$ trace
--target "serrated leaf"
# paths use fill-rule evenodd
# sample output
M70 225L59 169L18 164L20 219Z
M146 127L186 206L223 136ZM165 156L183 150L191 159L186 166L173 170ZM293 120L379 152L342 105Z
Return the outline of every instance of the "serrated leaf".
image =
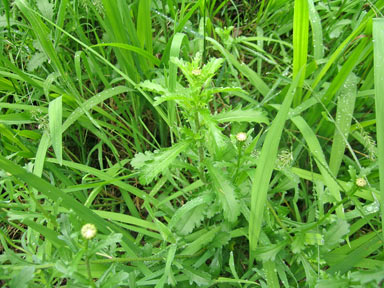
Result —
M212 248L220 248L225 245L228 244L231 239L231 235L229 232L225 231L220 231L215 237L210 246Z
M237 109L224 112L214 115L213 118L220 123L227 122L252 122L269 124L269 120L264 112L258 109L243 109L239 108L241 109Z
M177 156L188 148L190 142L181 142L169 148L161 150L156 153L152 153L152 155L139 153L131 162L131 166L137 167L140 173L140 180L144 185L148 184L161 173L167 170Z
M170 57L170 61L180 68L182 72L187 79L189 83L191 88L202 87L206 87L207 85L220 67L224 61L223 59L219 58L213 58L206 64L201 67L201 54L197 53L195 58L190 62L186 62L181 59L174 57ZM197 73L195 72L200 71Z
M50 20L52 20L53 16L54 8L54 4L49 2L48 0L37 0L36 4L42 15Z
M285 242L281 242L277 244L271 244L267 246L264 246L256 248L255 253L256 258L257 258L263 261L263 262L270 261L275 261L276 255L285 247L287 243Z
M299 254L303 249L304 251L305 245L305 233L297 233L294 238L294 239L291 244L291 249L294 254Z
M147 80L145 81L140 83L139 86L144 89L158 94L163 94L167 92L167 88L166 90L162 85L155 83L152 81Z
M169 224L171 228L175 228L180 235L186 235L192 232L194 228L198 227L203 219L204 219L205 211L208 205L211 201L211 196L206 194L198 197L189 201L176 211Z
M230 146L229 143L230 143L228 138L222 133L220 129L216 123L212 118L210 114L206 113L200 113L203 117L205 126L209 129L206 130L206 146L211 155L215 155L217 159L221 159L224 154L226 153Z
M37 50L41 52L44 52L44 49L41 43L38 39L36 39L32 42L32 46Z
M22 269L18 274L11 278L12 279L9 284L11 286L9 287L20 288L24 288L29 286L28 283L29 282L34 278L35 267L31 266L30 266Z
M182 106L184 106L185 105L182 104L187 103L190 101L190 98L184 94L182 94L179 92L175 93L168 93L162 96L158 97L155 98L156 101L152 104L156 106L159 105L164 102L169 101L174 101L181 102ZM187 107L183 107L185 108Z
M54 5L47 0L37 0L36 4L42 15L50 20L52 20L53 16Z
M131 161L131 165L136 169L140 169L144 166L146 162L151 161L153 161L154 157L154 153L149 151L144 152L146 153L137 153Z
M48 59L45 53L39 52L37 52L32 56L27 65L27 69L30 73L31 72L43 65Z
M383 270L382 268L378 268L374 270L363 271L359 271L351 273L351 279L356 282L360 282L361 284L365 284L365 285L369 283L375 282L377 285L384 280L384 275ZM379 286L374 286L377 287Z
M222 206L223 210L223 217L230 222L235 222L240 214L240 205L236 195L235 189L222 169L219 169L213 166L212 163L207 163L207 166L212 183L218 199Z
M113 233L109 235L104 239L98 242L97 245L96 245L90 249L90 251L92 254L96 254L96 252L101 251L107 248L112 245L117 244L115 243L120 243L122 239L122 234L120 233Z
M189 278L189 284L192 285L192 283L196 283L199 287L204 286L202 287L207 287L211 285L212 283L211 279L211 275L208 273L200 270L196 270L191 267L184 265L184 272Z
M324 248L327 249L331 249L335 246L339 244L339 242L343 241L343 237L347 234L348 234L350 225L349 224L346 220L342 219L336 219L338 220L334 223L333 223L331 227L327 229L327 231L324 236Z

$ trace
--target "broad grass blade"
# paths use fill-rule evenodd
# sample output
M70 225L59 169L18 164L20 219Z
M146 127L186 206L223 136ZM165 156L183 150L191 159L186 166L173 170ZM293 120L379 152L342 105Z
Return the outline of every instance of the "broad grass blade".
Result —
M62 97L59 97L54 100L50 102L48 111L49 119L49 129L51 138L52 146L55 152L57 158L60 165L62 165Z
M334 135L330 159L329 166L332 173L333 173L336 178L341 164L345 149L346 143L350 129L357 93L357 84L358 78L354 74L350 74L350 75L346 81L338 99L335 127L336 126Z
M305 76L305 68L307 63L308 43L308 39L309 35L308 31L309 25L309 21L308 0L295 0L294 13L293 36L293 77L296 77L301 69L303 70L300 77L298 87L302 88L304 82ZM300 90L296 93L293 105L297 106L301 103L301 99L302 95Z
M273 122L264 142L259 159L255 177L253 183L251 193L251 207L249 223L249 234L250 256L250 262L253 262L255 250L256 250L262 226L264 209L267 199L267 194L271 177L278 151L278 148L285 122L288 117L288 112L292 103L294 95L302 73L299 73L290 86L283 103L274 121Z
M324 153L318 140L315 134L303 117L298 116L291 119L292 121L300 131L308 145L310 152L314 157L317 165L324 179L324 182L328 187L332 196L334 197L336 201L341 201L340 191L339 193L340 188L338 184L331 173L326 160ZM343 206L339 206L336 211L339 218L344 218Z
M325 56L324 55L323 34L321 22L321 19L315 7L314 0L308 0L309 10L309 17L311 25L313 42L314 59L317 60L321 59Z
M378 151L379 173L381 197L380 196L382 226L383 236L384 234L384 68L383 64L384 58L384 18L374 19L373 24L374 53L375 92L376 110L376 119L377 139Z

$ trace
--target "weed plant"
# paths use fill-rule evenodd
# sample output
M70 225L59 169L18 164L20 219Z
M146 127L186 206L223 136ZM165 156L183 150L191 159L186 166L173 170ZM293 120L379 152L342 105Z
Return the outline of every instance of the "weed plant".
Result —
M0 5L0 283L2 287L289 287L381 287L384 282L383 226L384 206L384 106L383 97L384 1L272 0L199 0L195 1L173 0L2 0Z

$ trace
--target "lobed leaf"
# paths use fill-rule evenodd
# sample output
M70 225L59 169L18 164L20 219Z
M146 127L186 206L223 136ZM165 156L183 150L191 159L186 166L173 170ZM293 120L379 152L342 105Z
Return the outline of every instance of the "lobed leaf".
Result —
M146 152L145 154L141 153L136 154L134 158L132 159L131 164L134 168L138 169L140 173L140 181L144 184L149 184L150 182L164 171L168 169L177 156L188 148L190 144L189 142L180 142L169 148L154 152L155 153Z
M231 183L226 173L220 169L216 167L211 163L207 162L207 166L210 178L212 182L213 188L214 188L218 199L222 206L223 210L223 217L230 222L235 222L240 214L240 204L236 194L235 189Z

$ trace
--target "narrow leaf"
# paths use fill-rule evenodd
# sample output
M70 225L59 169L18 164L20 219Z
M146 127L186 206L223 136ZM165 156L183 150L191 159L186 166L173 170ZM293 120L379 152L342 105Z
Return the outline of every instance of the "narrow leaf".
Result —
M250 255L250 261L252 262L254 258L254 253L257 247L262 225L263 219L264 208L266 204L268 188L278 151L278 147L285 122L288 116L288 112L294 97L296 88L300 78L300 72L292 83L288 91L281 108L272 124L264 142L259 159L255 177L253 181L251 193L251 213L249 223L249 241L251 254Z
M382 232L384 236L384 96L384 69L382 64L384 57L384 18L379 19L374 19L373 26L374 49L375 89L376 111L376 118L377 138L379 166L380 189L381 193L380 195L382 227Z
M238 109L222 112L213 116L214 119L220 123L227 122L250 122L263 123L268 124L269 122L268 118L265 113L259 109L240 109L242 108Z
M59 97L54 100L50 102L48 111L49 119L49 127L52 145L53 148L60 165L62 165L62 97Z

